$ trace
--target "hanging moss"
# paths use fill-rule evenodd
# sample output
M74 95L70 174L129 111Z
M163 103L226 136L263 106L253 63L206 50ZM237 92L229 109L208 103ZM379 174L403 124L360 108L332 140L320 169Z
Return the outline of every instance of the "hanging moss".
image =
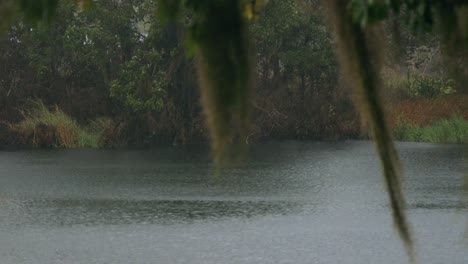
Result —
M231 143L236 143L241 146L245 144L247 134L248 110L248 97L250 89L250 68L248 46L246 35L247 27L241 13L241 8L237 0L225 0L218 3L212 2L206 7L201 10L197 10L197 14L201 15L192 32L192 37L199 48L199 65L198 69L203 103L212 140L212 144L216 163L221 164L229 155ZM237 138L237 142L232 141Z
M385 121L384 111L378 95L378 89L381 85L378 73L379 72L376 53L377 47L369 41L371 33L370 29L364 30L361 24L356 22L349 12L347 0L333 0L328 3L330 12L330 18L336 33L339 56L342 69L347 76L353 88L357 106L364 122L367 123L373 138L382 164L385 181L390 201L395 226L407 250L410 259L414 259L412 237L405 213L405 202L400 183L400 172L398 156Z
M244 2L236 0L173 1L167 0L159 2L159 12L164 20L171 20L179 16L182 4L188 10L191 21L187 41L190 50L195 53L198 66L198 76L201 92L202 102L207 122L215 163L219 166L231 160L234 153L241 154L245 148L248 129L248 107L251 78L246 19L244 15Z

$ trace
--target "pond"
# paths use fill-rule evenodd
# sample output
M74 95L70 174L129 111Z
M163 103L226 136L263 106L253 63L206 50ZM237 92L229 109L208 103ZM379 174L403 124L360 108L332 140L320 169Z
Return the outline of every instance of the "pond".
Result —
M214 173L207 146L163 147L147 150L37 150L0 152L0 264L104 263L131 264L156 263L299 263L409 263L393 226L378 159L370 141L324 142L285 141L259 144L251 147L249 158L245 164L226 169L218 175ZM415 235L419 263L432 264L447 263L468 264L468 247L467 226L468 204L464 198L463 188L466 166L463 156L463 146L419 143L397 143L404 169L404 191L407 197L409 219Z

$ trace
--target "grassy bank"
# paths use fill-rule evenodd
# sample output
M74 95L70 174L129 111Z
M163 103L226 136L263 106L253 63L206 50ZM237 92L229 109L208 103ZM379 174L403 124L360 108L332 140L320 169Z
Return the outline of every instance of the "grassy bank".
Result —
M454 116L450 118L439 120L428 126L420 126L410 121L407 120L399 121L394 129L395 140L420 142L441 143L468 143L468 121L458 116Z
M122 145L129 140L125 136L125 129L118 125L110 118L100 118L85 124L79 123L72 117L68 115L57 107L48 107L40 101L31 101L25 111L21 112L22 118L20 122L7 125L8 129L1 133L0 140L3 144L37 148L97 148ZM394 134L396 140L405 141L442 143L466 143L468 139L468 121L466 107L464 101L468 96L446 96L432 99L415 99L397 102L389 107L389 124ZM356 130L354 139L360 137L358 128L351 128ZM5 141L5 132L8 136Z
M389 120L389 124L394 133L395 140L420 142L441 143L466 143L468 139L468 112L467 105L468 95L460 94L438 96L433 98L416 98L404 100L399 100L387 103L387 111Z
M88 127L82 127L72 118L63 112L57 107L50 109L44 105L41 101L31 101L30 106L27 111L22 112L23 120L18 123L9 125L12 136L12 144L37 148L96 148L104 146L106 143L105 135L108 127L112 125L111 122L104 119L100 119L91 123Z

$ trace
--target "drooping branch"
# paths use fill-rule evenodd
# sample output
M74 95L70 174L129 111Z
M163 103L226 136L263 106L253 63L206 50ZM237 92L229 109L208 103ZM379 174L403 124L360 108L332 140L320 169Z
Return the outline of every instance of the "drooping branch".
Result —
M219 1L207 1L203 3L189 5L193 11L195 19L190 32L190 36L198 51L198 72L203 106L206 116L212 142L211 142L216 164L220 165L229 160L232 153L233 142L238 146L245 146L248 133L248 107L250 86L250 67L247 34L247 27L240 0L221 0Z

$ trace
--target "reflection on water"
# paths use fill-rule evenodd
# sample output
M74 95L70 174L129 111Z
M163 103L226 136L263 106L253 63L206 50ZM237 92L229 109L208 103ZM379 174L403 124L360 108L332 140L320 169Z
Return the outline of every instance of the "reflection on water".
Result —
M390 212L377 157L370 142L343 142L337 143L292 141L264 144L252 147L247 164L223 171L222 175L215 177L207 148L203 146L177 148L167 147L150 150L77 150L0 152L0 264L94 263L140 264L147 263L264 263L406 263L407 259L397 235L393 232ZM415 230L420 263L434 264L443 263L468 264L468 251L463 233L467 225L468 205L461 200L464 177L463 147L455 145L441 145L417 143L399 143L399 148L403 164L405 193L407 197L409 218Z

